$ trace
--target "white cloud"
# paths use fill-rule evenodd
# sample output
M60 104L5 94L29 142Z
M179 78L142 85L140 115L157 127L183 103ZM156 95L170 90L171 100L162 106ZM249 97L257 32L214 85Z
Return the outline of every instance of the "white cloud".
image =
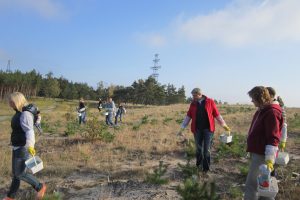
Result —
M206 15L200 15L187 19L182 19L182 16L177 20L176 33L181 39L186 39L192 42L204 42L211 41L233 46L241 46L255 44L281 42L300 42L300 0L282 0L260 1L256 0L248 1L239 1L236 1L223 9L212 12Z
M9 8L14 9L19 9L23 11L32 11L47 19L59 18L63 18L67 16L68 15L65 9L63 8L62 4L58 3L57 0L0 0L0 8L5 9Z
M166 44L166 40L165 37L159 34L153 33L149 33L141 34L141 33L137 35L137 39L141 42L151 47L161 47L165 45Z

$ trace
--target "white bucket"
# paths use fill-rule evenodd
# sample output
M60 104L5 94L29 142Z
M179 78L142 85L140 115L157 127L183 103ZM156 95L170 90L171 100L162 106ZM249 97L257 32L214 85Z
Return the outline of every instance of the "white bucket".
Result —
M221 135L220 136L220 141L223 143L228 143L232 142L232 135L228 135L225 133Z
M286 165L289 161L289 154L286 152L278 152L278 155L275 161L276 164L281 165Z
M270 182L270 186L265 188L261 187L258 183L257 191L258 189L258 196L273 198L277 195L278 191L278 185L277 181L275 177L271 177Z
M27 168L27 170L33 174L34 174L42 170L43 168L43 161L37 156L33 156L35 157L32 157L29 159L25 161L25 164Z

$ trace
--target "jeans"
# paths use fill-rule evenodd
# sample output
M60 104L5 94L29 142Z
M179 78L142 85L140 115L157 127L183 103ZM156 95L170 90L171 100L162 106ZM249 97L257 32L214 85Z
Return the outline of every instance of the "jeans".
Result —
M212 143L213 133L208 130L210 129L205 129L203 130L197 130L195 134L194 135L196 150L196 163L197 167L200 167L202 164L202 169L205 173L206 172L210 169L210 159L211 147Z
M118 114L115 116L115 124L117 124L118 120L118 116L120 118L120 122L122 122L122 113Z
M86 121L86 112L79 113L81 114L79 117L79 124L87 122Z
M246 181L245 188L244 200L257 200L258 198L262 200L262 199L267 200L274 200L274 198L260 197L260 198L258 197L257 184L257 179L259 172L259 167L261 164L265 164L265 157L266 156L253 153L251 153L251 157L249 170Z
M107 116L106 114L106 124L108 125L112 125L110 126L114 125L112 121L113 113L111 112L109 112Z
M11 198L15 198L18 190L20 186L20 180L24 181L29 184L37 191L39 191L42 187L42 185L33 175L26 173L25 168L25 161L30 157L25 147L20 147L19 149L13 150L12 155L12 170L13 176L12 181L9 192L8 192L7 196Z

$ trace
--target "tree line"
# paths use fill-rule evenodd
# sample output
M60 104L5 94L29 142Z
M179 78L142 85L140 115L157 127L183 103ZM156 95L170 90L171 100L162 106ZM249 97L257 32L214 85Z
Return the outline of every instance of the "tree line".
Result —
M140 79L133 82L131 86L112 85L108 86L104 85L103 81L99 82L96 89L90 86L86 83L79 83L70 81L63 77L54 77L51 71L44 76L35 70L24 73L18 70L12 72L0 71L0 72L0 99L4 99L9 94L16 91L22 92L28 98L33 97L60 98L69 100L83 98L89 100L96 100L99 98L105 99L108 97L112 97L115 102L120 102L150 105L165 105L186 102L185 90L184 86L177 89L173 84L162 85L155 79L151 76L144 80Z

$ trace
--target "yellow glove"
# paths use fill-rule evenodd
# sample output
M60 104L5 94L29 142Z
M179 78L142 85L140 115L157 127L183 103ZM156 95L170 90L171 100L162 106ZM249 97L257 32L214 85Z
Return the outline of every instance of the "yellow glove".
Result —
M284 150L286 146L286 142L280 142L279 147L279 149L283 151Z
M28 151L31 156L35 156L36 153L34 147L28 147Z
M230 132L231 130L226 124L222 127L226 130L224 131Z
M268 170L271 172L274 170L273 163L271 160L267 160L266 163Z

